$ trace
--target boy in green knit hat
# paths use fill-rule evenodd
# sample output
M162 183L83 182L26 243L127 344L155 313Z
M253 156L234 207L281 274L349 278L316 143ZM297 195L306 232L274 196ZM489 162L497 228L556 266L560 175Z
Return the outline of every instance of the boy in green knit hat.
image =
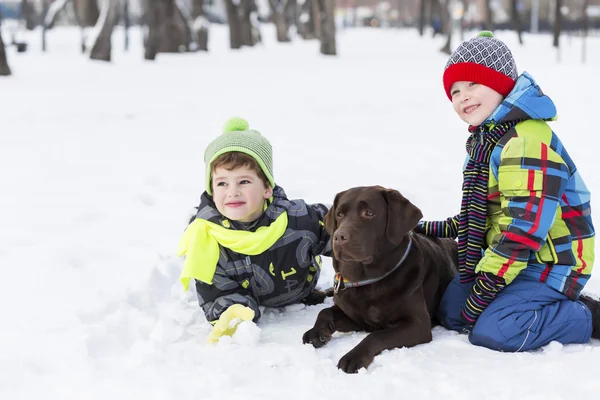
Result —
M518 75L515 61L508 47L486 31L460 45L450 57L443 74L444 89L458 116L469 125L469 136L466 143L467 159L464 166L463 195L459 214L444 221L422 222L417 230L433 236L458 238L459 273L443 295L437 317L446 328L461 332L469 332L470 343L501 351L525 351L535 349L554 341L566 344L587 342L591 338L600 338L600 302L580 293L591 276L594 260L595 232L591 217L590 194L575 164L562 143L547 122L556 119L556 106L526 71Z
M268 140L257 131L249 129L248 122L240 118L232 118L226 122L223 133L209 144L204 155L206 166L206 191L202 194L200 204L179 245L178 254L186 256L180 279L187 290L190 281L194 281L198 299L208 321L215 325L208 340L215 342L223 335L232 335L241 321L250 320L257 321L260 316L259 306L278 307L300 302L310 304L323 301L324 295L314 289L319 277L321 264L320 255L331 255L330 238L322 222L329 208L322 204L307 204L302 200L288 200L283 189L274 183L272 148Z

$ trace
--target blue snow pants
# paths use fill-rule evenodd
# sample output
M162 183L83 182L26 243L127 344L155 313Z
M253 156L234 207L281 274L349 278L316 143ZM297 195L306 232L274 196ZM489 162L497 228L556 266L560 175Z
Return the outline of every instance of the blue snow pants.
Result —
M438 319L442 325L448 329L460 332L470 331L469 339L472 344L500 351L513 352L534 350L553 341L565 344L574 343L586 343L590 340L592 328L591 314L588 308L580 301L574 301L542 282L519 276L510 284L505 287L481 314L473 327L466 326L460 319L460 314L471 291L473 282L461 285L458 274L449 285L442 298L438 313Z

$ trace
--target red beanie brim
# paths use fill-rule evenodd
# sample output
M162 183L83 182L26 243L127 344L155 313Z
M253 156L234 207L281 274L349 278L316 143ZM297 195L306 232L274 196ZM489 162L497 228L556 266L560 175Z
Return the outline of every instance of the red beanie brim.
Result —
M444 88L449 99L453 100L450 91L451 87L455 82L462 81L475 82L491 88L505 97L511 92L516 82L515 80L495 70L480 64L469 62L462 62L451 65L444 71L443 78Z

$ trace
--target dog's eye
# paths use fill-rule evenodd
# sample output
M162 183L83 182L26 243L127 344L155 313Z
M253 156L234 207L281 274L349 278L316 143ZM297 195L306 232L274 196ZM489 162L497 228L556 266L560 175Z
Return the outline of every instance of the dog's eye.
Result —
M367 209L366 208L363 212L363 215L366 217L373 217L375 215L371 210Z
M341 212L337 212L336 215L338 218L341 218L345 215Z

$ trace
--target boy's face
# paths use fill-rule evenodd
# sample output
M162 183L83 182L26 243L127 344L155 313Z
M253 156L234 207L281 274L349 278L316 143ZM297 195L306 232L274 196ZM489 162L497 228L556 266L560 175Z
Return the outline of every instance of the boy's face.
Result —
M263 212L264 201L272 196L273 192L272 188L266 187L261 179L257 176L256 172L246 167L236 168L230 171L222 167L218 167L212 173L212 183L213 199L219 212L230 220L245 222L252 222L261 216Z
M452 85L450 90L453 106L455 111L463 121L473 126L478 126L485 121L502 102L504 98L501 94L490 88L482 84L466 81L457 81Z

